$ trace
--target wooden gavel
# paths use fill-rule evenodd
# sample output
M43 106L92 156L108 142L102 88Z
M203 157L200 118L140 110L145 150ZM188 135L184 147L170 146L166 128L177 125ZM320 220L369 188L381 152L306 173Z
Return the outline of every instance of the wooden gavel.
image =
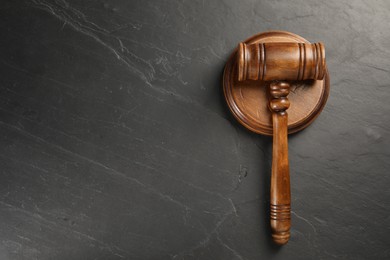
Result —
M270 218L273 240L278 244L284 244L288 242L290 236L291 218L291 203L287 137L288 133L288 116L286 112L290 105L290 103L287 97L290 91L290 84L292 81L313 80L322 80L326 72L325 55L324 45L320 43L272 42L267 43L254 43L252 44L240 43L238 47L236 56L238 81L252 80L268 82L269 108L272 113L273 137L272 169L270 203Z

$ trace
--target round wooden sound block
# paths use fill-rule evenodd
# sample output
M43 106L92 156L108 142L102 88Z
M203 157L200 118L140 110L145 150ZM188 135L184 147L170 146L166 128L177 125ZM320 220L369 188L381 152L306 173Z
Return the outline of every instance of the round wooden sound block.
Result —
M223 88L226 101L231 111L237 120L248 129L259 134L269 135L273 135L272 114L269 109L268 89L270 82L264 81L238 81L237 56L237 48L226 64L223 77ZM288 133L290 134L302 130L312 123L322 110L327 100L329 93L329 77L327 69L323 80L289 81L290 85L290 91L288 98L290 102L290 106L287 111L288 115ZM281 31L272 31L258 34L243 42L247 44L258 43L279 42L310 43L301 37L292 33Z

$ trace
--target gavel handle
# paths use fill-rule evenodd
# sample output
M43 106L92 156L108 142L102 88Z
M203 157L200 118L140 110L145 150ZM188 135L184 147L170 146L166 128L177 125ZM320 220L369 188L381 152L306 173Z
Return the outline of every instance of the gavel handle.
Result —
M275 243L282 245L287 243L290 237L291 218L290 207L291 200L290 189L289 163L288 160L288 143L287 139L288 131L288 116L286 110L289 106L289 102L287 98L289 87L288 83L282 82L278 82L276 83L271 83L270 90L271 97L270 106L270 110L272 111L273 131L273 146L272 169L271 183L270 206L270 219L273 239Z

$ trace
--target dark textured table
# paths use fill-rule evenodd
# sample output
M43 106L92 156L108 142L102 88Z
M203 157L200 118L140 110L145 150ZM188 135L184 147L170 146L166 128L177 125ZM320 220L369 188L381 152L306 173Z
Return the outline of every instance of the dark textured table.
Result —
M217 259L390 259L390 253L390 101L390 3L386 1L156 1L64 1L20 1L2 0L0 11L0 259ZM277 249L271 242L268 216L271 154L271 139L251 133L237 123L226 108L221 91L221 78L224 65L237 43L254 34L269 30L287 30L313 41L324 41L327 51L327 61L331 78L331 93L326 107L318 119L307 129L289 137L292 195L292 238L286 246Z

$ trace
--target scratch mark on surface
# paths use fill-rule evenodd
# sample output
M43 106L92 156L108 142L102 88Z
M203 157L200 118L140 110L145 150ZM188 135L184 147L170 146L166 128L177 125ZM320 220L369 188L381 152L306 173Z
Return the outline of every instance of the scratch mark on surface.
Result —
M60 225L57 223L47 219L37 213L33 213L2 201L0 201L0 204L8 208L8 210L15 211L25 214L32 217L37 220L49 227L53 226L57 229L62 229L66 234L68 230L69 231L79 236L87 239L101 245L103 247L102 248L106 249L112 253L113 254L117 254L119 253L114 251L117 251L122 252L127 254L128 255L132 255L131 253L126 251L122 249L117 246L109 244L97 239L96 238L92 236L76 230Z
M377 66L369 64L363 64L366 66L374 69L377 70L384 72L389 73L390 71L389 69L387 69Z
M294 212L295 211L292 211L290 212L298 218L302 220L308 224L309 225L310 225L314 232L315 233L317 233L317 231L315 227L310 221Z
M137 161L132 161L132 163L150 170L169 178L182 183L190 187L195 189L218 197L226 201L228 200L228 198L217 192L210 191L202 187L186 181L169 174L163 172L156 168L144 163ZM94 146L96 149L101 150L101 147L97 146L93 143L87 142L74 136L68 134L60 130L52 128L48 126L41 123L36 123L57 133L59 133L69 138L77 141L83 143ZM192 209L181 203L166 195L160 194L160 196L168 201L172 202L176 202L176 204L180 205L184 208L185 212L184 217L184 223L186 223L186 218L188 217L189 213ZM6 110L0 108L0 110L5 111L12 114L12 115L20 117L28 121L34 122L30 119L16 114ZM127 159L122 156L122 155L108 151L105 151L116 156L126 161ZM23 130L26 132L28 132L22 127L13 126ZM214 167L213 165L203 164L209 167ZM194 160L198 163L202 163L199 160ZM211 212L207 212L211 214L216 214ZM30 165L30 166L34 168L34 165ZM42 168L38 170L44 171ZM160 146L156 147L164 148ZM231 204L233 207L235 205ZM168 149L167 150L174 152Z
M194 251L200 248L203 248L207 246L210 242L213 235L218 235L218 230L223 223L227 220L227 218L233 214L233 212L229 212L229 213L225 215L217 222L215 226L210 232L206 232L206 233L205 237L192 247L188 250L183 251L176 254L172 256L171 260L178 259L178 257L184 257L188 255L193 255Z
M237 252L237 251L226 244L220 237L219 232L217 232L217 236L216 237L219 243L233 253L233 255L237 257L238 259L243 260L245 259Z
M142 58L134 52L131 52L123 43L122 38L113 35L113 32L101 27L87 19L87 16L80 11L72 7L64 0L60 0L50 3L44 0L31 0L37 8L41 9L49 13L64 23L69 25L76 31L81 33L91 38L114 54L117 59L124 63L129 70L136 75L148 86L152 89L162 94L171 96L185 103L197 103L190 98L183 96L176 92L168 90L152 84L152 82L156 80L156 70L151 61ZM190 58L183 55L178 51L175 56L174 53L164 50L152 44L148 43L145 45L150 48L161 50L162 52L169 53L177 59L179 59L178 64L180 65L184 61L188 62ZM163 68L162 72L169 76L174 76L184 85L188 85L187 81L183 80L182 76L177 69L175 70L171 69L171 73L165 73L169 65L167 61L166 63L162 64ZM140 44L139 42L126 38L126 40Z
M85 35L90 37L113 53L117 59L122 61L130 71L134 73L149 86L153 87L151 83L154 80L155 70L151 63L134 54L127 49L119 38L111 35L109 31L88 20L86 16L83 13L76 9L71 7L65 0L55 1L55 3L49 3L45 1L35 0L31 1L39 8L51 14L66 24L70 25L75 30ZM115 39L118 42L121 52L115 48L109 40ZM127 55L123 54L126 50Z
M227 199L230 201L232 208L233 211L236 217L237 216L238 218L237 210L231 198Z
M88 162L101 168L105 169L107 173L119 176L123 178L131 181L137 184L141 187L146 191L157 196L166 201L168 201L184 209L187 217L189 211L194 210L186 205L174 199L168 195L162 193L157 190L151 186L149 186L139 181L138 179L128 176L122 172L121 172L109 167L106 165L92 159L66 149L61 146L55 144L47 141L42 138L13 125L0 121L0 125L8 127L15 130L20 133L31 138L37 142L44 143L55 148L60 151Z

